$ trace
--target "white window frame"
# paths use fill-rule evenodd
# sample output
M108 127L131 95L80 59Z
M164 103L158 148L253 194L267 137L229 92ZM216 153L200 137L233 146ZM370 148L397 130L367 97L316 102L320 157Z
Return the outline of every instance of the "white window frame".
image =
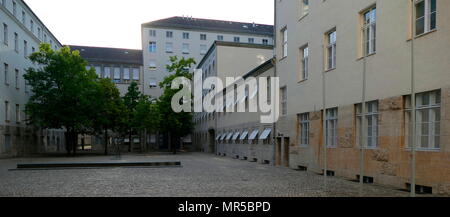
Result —
M363 19L363 23L364 23L362 28L363 54L367 56L376 53L376 26L377 14L377 10L376 6L374 6L362 13Z
M300 6L300 15L301 17L305 16L309 14L310 5L309 0L299 0Z
M336 148L338 145L338 131L337 133L338 125L338 108L332 108L326 110L326 144L328 148Z
M415 23L416 31L414 34L417 36L424 34L425 34L434 30L437 29L437 0L415 0L414 9L416 12ZM423 2L424 4L424 15L418 18L419 14L417 11L417 6ZM423 20L423 32L418 32L418 28L420 20ZM431 5L432 5L432 1L435 1L436 9L435 11L430 11L432 10ZM431 24L431 20L434 15L435 23L434 28L432 28Z
M310 142L309 134L310 130L310 124L309 113L304 113L299 115L299 129L300 127L299 140L300 146L309 146Z
M336 50L337 36L337 32L335 29L330 31L326 34L327 36L327 52L326 50L327 58L327 70L335 69L336 67Z
M8 46L9 42L8 33L9 29L7 24L5 23L3 23L3 43Z
M281 114L282 116L286 116L287 114L287 87L285 86L286 87L282 87L280 93L281 95L280 100L281 108L280 106L281 110Z
M165 45L165 49L166 53L173 53L173 43L171 42L166 42Z
M308 80L309 78L309 48L308 44L304 46L301 49L302 56L301 61L301 70L302 80Z
M182 53L185 54L189 54L190 52L190 45L187 43L183 43L182 46Z
M366 111L362 115L362 104L358 104L356 105L357 135L357 144L363 145L362 142L363 132L362 130L364 129L366 133L366 141L365 149L373 149L379 146L379 101L372 101L370 102L366 102ZM362 126L362 119L363 115L365 118L365 127Z
M171 31L166 31L166 38L173 38L173 32Z
M281 30L282 42L282 58L283 58L287 57L288 53L288 32L287 27L285 27Z
M19 77L20 73L19 69L15 69L15 88L18 89L19 89Z
M149 52L152 53L156 53L157 47L157 45L155 41L150 41L149 44Z

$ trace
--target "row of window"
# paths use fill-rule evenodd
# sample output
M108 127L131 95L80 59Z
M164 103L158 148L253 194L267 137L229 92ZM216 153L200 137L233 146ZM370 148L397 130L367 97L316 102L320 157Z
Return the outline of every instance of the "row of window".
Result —
M415 35L417 36L427 33L436 29L436 25L437 7L436 0L415 0L415 11L416 15L415 20ZM363 20L361 28L362 43L361 48L362 54L365 56L371 55L376 53L377 39L376 29L377 11L376 6L373 6L360 14L362 20ZM336 27L325 33L326 40L325 41L326 48L325 53L326 57L325 70L331 70L336 68L337 46L337 34ZM301 64L299 76L298 80L307 80L309 77L309 50L308 43L300 48ZM288 54L288 29L286 27L281 30L281 52L282 58L286 58ZM310 9L308 0L301 0L301 13L308 14Z
M18 12L18 7L17 3L13 0L11 0L12 7L12 11L10 10L9 10L17 20L23 24L23 26L36 36L37 38L45 43L49 43L53 48L53 43L54 43L52 39L47 40L49 38L42 27L37 25L35 25L35 23L31 16L28 16L24 9L23 11L22 9L21 16L20 18ZM10 0L2 0L2 1L1 5L6 8L8 9L8 1ZM56 45L55 44L55 49L57 49ZM7 35L7 31L6 34L4 33L6 35ZM37 31L34 30L37 29Z
M141 80L140 79L140 72L139 68L120 67L108 66L93 66L99 78L108 78L113 79L113 81L117 83L122 82L127 82L132 80L137 81ZM90 69L90 66L87 66L87 69Z
M168 38L170 39L174 37L174 35L173 31L166 31L165 34L166 34L166 38ZM185 39L190 39L190 33L188 32L183 32L182 34L182 38ZM154 29L150 30L149 29L149 33L150 37L156 37L157 33L156 30L152 30ZM207 39L207 35L205 34L200 34L200 40L202 41L206 41ZM241 40L242 39L238 36L234 36L233 39L234 42L240 42ZM217 35L217 41L224 41L224 36L222 35ZM249 39L248 37L248 43L255 43L255 38L250 37ZM261 43L266 45L270 42L269 41L268 39L262 39Z
M29 48L29 46L28 41L24 40L23 41L23 54L25 58L28 58L28 56L32 53L36 52L36 50L34 46L31 46L31 51ZM3 23L3 43L7 46L9 46L9 28L7 24ZM18 53L19 53L20 48L19 47L19 34L15 32L14 31L13 37L14 35L14 51Z
M16 90L20 90L21 84L20 86L21 80L20 70L16 68L17 69L12 70L12 69L9 64L5 63L3 63L3 74L4 84L8 86L10 85L10 79L12 72L14 72L14 88L15 86ZM26 80L24 79L23 78L24 84L24 89L25 93L29 93L29 85L28 85Z
M16 104L15 107L15 117L14 122L15 120L16 124L20 124L23 120L24 117L26 121L26 114L21 110L21 106L18 104ZM4 103L5 113L5 122L8 123L12 123L10 122L14 120L11 120L11 104L9 101L5 101Z
M165 52L168 53L173 53L174 51L174 47L173 42L166 42L165 45ZM149 52L152 53L156 53L157 51L157 42L153 41L149 42ZM189 54L190 52L190 44L186 43L182 43L182 54ZM201 44L200 47L200 54L202 55L206 54L207 50L207 45L205 44Z
M254 129L252 130L246 129L231 131L225 131L222 133L217 134L215 140L217 143L224 144L258 144L258 141L262 141L264 145L265 144L270 144L271 138L272 129L270 128L264 128L263 132L258 129ZM207 140L207 134L196 133L194 136L201 141L202 139Z
M418 149L431 150L436 150L440 149L440 131L441 109L441 92L439 91L424 92L416 95L416 146ZM356 136L356 143L361 145L364 131L365 142L364 148L377 148L379 144L379 106L378 101L366 102L365 112L362 112L362 104L355 104ZM326 143L328 147L333 148L338 147L338 108L326 109L325 125L326 133ZM405 140L408 147L412 147L412 141L413 128L412 121L411 96L404 96L404 109L405 117L404 122L405 136ZM310 143L310 113L303 113L298 116L298 123L299 127L298 140L301 146L308 146ZM365 118L365 123L362 127L363 118Z

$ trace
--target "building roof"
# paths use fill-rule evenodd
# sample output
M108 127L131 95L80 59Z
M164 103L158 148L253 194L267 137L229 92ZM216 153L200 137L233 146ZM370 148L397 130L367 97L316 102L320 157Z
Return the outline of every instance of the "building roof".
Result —
M215 41L211 46L207 52L203 57L201 61L197 64L197 69L200 69L204 63L208 58L217 46L221 46L240 47L253 48L264 49L268 49L273 50L274 46L272 45L257 44L247 43L236 42L220 41Z
M97 47L83 46L69 45L72 50L77 50L80 52L80 56L89 62L97 62L120 63L126 63L130 64L143 65L142 50L128 49L117 48Z
M147 23L142 24L142 27L155 28L167 28L184 29L201 30L221 32L240 33L245 34L249 34L264 35L272 37L273 35L273 25L239 22L227 21L221 20L203 19L187 17L182 17L176 16L168 18L154 21Z

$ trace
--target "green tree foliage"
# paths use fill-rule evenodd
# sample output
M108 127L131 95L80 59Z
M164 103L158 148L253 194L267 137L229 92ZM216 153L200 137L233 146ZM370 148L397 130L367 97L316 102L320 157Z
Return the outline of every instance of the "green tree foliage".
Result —
M69 154L72 149L75 154L78 133L83 132L92 125L92 111L95 111L94 103L96 95L96 81L97 77L93 69L89 70L86 69L87 62L80 56L78 51L70 51L70 47L64 47L56 51L52 50L50 44L41 44L38 52L32 54L29 58L36 66L28 68L24 77L31 87L33 94L26 106L26 112L29 117L29 123L42 128L66 129L66 146Z
M169 145L174 153L176 153L176 147L180 137L186 136L192 132L194 126L192 120L192 113L183 112L177 113L172 110L171 103L173 96L181 89L172 89L171 86L173 80L178 77L184 77L192 80L192 74L188 71L192 66L196 64L195 60L191 58L187 59L183 58L179 59L176 57L171 57L170 59L172 64L167 66L168 71L172 72L174 74L169 75L160 83L160 87L163 88L163 94L159 99L157 104L159 113L159 118L164 121L160 121L159 128L160 132L169 134Z
M142 96L139 90L138 84L137 83L133 81L128 87L128 91L124 97L123 96L124 103L126 107L126 119L127 117L126 125L128 130L129 140L129 146L128 151L131 152L131 147L133 142L132 140L133 130L135 130L135 125L134 127L135 122L135 118L136 108L138 106L139 100Z

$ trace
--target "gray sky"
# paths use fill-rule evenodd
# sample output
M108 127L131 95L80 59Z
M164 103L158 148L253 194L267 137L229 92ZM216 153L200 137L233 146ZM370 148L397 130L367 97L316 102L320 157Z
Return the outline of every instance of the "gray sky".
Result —
M62 44L67 44L141 49L141 45L140 24L154 20L175 16L180 16L185 15L202 18L228 20L235 21L254 22L264 24L273 24L273 0L125 0L25 0L25 1L58 39Z

